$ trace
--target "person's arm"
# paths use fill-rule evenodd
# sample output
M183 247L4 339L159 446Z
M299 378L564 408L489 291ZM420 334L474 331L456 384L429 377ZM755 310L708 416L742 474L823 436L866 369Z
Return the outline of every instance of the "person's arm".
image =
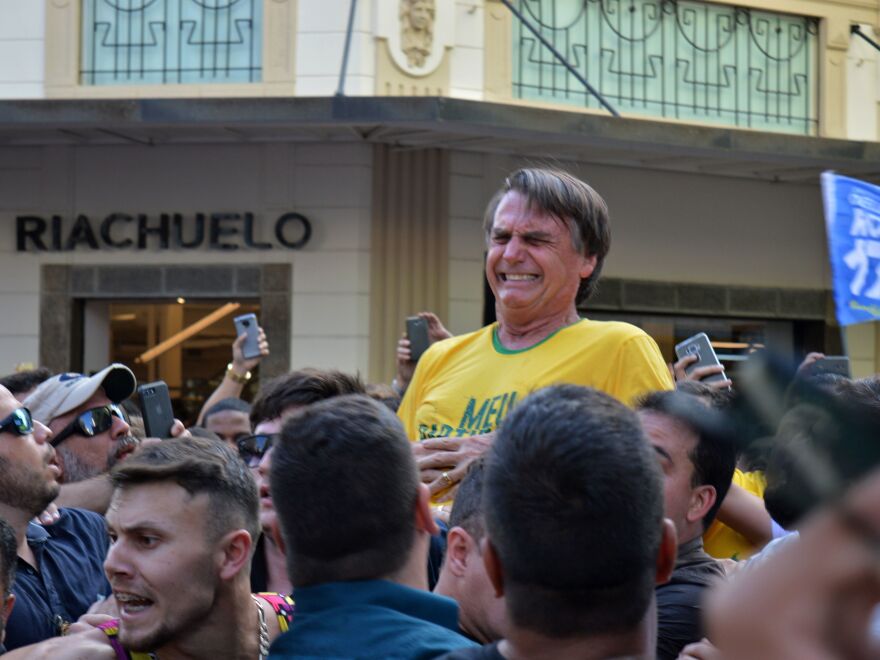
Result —
M86 509L104 515L109 505L113 489L108 474L104 473L95 477L81 481L62 484L59 495L54 502L60 507Z
M61 484L61 489L54 503L59 507L78 508L89 510L104 515L109 506L113 491L107 472L95 477L81 481ZM180 420L175 419L170 432L170 437L189 436L189 432ZM146 438L140 442L139 447L156 442L162 442L157 438ZM54 522L41 516L40 520L44 524Z
M101 630L94 628L87 631L49 639L35 644L9 651L3 655L3 660L115 660L117 656L116 652L109 642L106 634Z
M717 520L741 534L756 546L762 547L772 540L772 520L764 505L763 500L733 482L717 514Z
M751 660L755 658L772 658L776 660L825 660L833 658L880 658L880 646L871 631L872 618L880 596L880 571L877 566L880 542L880 471L876 470L867 479L856 485L846 497L812 516L804 525L799 539L788 544L756 566L740 573L710 596L707 604L709 637L726 660Z
M269 346L263 329L259 328L259 340L260 356L250 359L245 359L242 353L242 346L247 337L247 333L238 336L232 345L232 357L231 368L227 370L218 386L205 402L196 421L196 425L202 425L205 413L218 402L228 398L239 398L247 381L246 375L256 367L262 359L269 354Z

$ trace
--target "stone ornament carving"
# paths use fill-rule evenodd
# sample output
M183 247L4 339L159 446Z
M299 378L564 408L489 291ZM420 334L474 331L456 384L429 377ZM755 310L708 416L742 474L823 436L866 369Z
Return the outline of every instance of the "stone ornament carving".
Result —
M376 36L387 41L388 51L394 64L408 75L415 77L427 76L435 71L442 62L446 50L454 45L453 25L455 3L451 0L378 0L375 5L376 29Z
M423 68L432 49L435 15L436 11L434 0L400 0L400 7L399 11L401 35L401 49L406 56L408 65L414 68Z

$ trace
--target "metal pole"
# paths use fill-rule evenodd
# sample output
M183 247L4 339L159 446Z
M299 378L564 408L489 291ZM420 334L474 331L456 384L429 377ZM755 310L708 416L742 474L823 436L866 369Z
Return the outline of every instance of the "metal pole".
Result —
M348 24L338 86L336 93L336 97L345 97L344 89L347 71L348 60L352 35L354 20L356 9L357 0L351 0Z
M619 112L603 97L601 93L592 86L564 57L525 17L525 16L514 7L509 0L501 0L502 3L515 15L517 19L529 29L534 35L565 67L600 103L604 107L615 117L620 117Z
M859 25L852 25L851 28L851 33L857 35L863 39L880 52L880 44L869 37L862 31Z

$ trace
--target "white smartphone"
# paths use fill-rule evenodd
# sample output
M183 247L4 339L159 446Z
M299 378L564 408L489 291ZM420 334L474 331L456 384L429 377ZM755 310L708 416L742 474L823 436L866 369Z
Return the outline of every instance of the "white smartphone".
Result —
M689 374L695 369L700 367L715 366L722 366L716 354L706 333L701 332L683 341L675 346L675 352L678 359L682 358L689 355L695 355L698 360L688 366L685 371ZM710 383L727 380L723 373L719 373L703 378L702 382Z

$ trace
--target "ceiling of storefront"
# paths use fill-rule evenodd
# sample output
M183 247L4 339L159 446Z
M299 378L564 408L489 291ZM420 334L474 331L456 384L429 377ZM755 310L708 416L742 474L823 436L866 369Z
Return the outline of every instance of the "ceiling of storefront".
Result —
M0 101L0 146L139 144L143 145L358 141L389 144L404 149L436 147L480 152L526 154L530 156L787 183L818 183L818 174L828 169L880 183L880 144L630 118L622 118L553 109L439 98L338 97L328 98L84 100Z

